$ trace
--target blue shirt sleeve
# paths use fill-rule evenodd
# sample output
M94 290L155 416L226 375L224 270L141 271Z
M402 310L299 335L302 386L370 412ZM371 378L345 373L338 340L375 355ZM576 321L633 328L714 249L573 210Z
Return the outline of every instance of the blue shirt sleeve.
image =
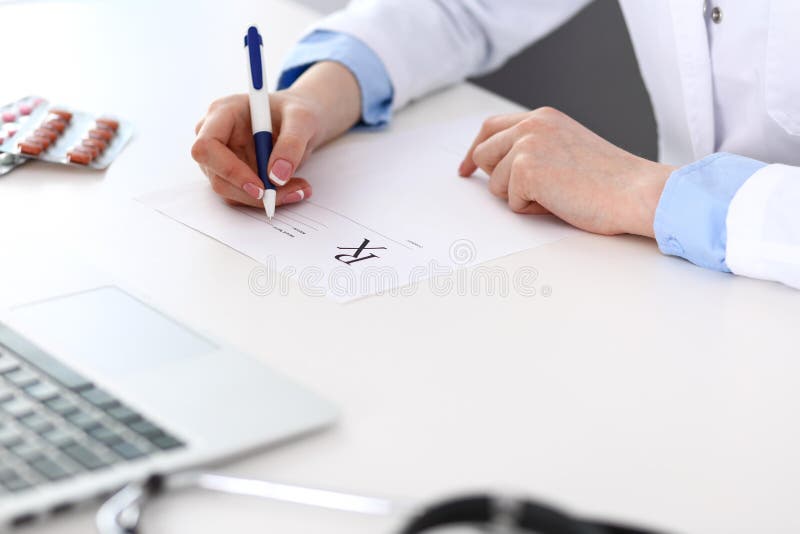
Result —
M383 126L391 119L391 109L394 93L390 78L383 63L373 50L361 41L351 36L336 32L317 30L301 40L290 53L285 62L283 71L278 82L278 90L288 88L311 66L320 61L336 61L350 70L356 78L361 91L362 111L361 116L362 124L369 126Z
M725 259L727 235L726 220L730 202L743 183L754 173L767 164L745 157L723 153L717 153L675 171L667 181L655 213L654 232L660 250L665 254L682 257L702 267L729 272Z

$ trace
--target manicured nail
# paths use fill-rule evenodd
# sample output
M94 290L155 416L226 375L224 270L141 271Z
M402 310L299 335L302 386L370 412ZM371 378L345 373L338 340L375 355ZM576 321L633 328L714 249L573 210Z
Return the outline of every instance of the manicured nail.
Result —
M263 198L264 192L263 188L251 183L247 183L243 185L243 190L250 196L254 198L259 200Z
M302 189L293 192L285 196L282 202L286 204L299 202L306 197L305 191Z
M281 186L285 185L291 177L292 169L292 164L284 159L277 159L273 165L269 176L272 181L278 185Z

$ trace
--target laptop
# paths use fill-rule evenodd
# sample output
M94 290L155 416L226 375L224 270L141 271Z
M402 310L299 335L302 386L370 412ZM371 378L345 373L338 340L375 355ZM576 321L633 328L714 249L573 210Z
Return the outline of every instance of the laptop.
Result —
M120 287L111 285L91 288L21 304L0 313L0 529L22 525L104 496L131 481L215 462L322 428L334 422L336 412L328 402L283 378L259 362L190 329Z

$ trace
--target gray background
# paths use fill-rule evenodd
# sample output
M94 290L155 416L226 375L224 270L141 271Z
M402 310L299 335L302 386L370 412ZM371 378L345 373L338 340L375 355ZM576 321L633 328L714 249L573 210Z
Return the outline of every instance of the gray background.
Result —
M498 71L472 81L529 108L548 105L564 111L610 141L634 153L650 159L657 159L656 129L649 97L643 85L630 40L617 0L596 0L561 28L516 56ZM325 14L345 6L347 0L297 0Z

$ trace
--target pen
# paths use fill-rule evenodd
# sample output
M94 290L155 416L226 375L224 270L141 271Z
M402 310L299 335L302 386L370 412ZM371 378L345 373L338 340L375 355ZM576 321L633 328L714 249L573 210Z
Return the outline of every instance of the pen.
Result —
M267 167L273 146L273 140L269 96L266 81L266 70L262 52L263 44L262 38L256 26L250 26L244 39L244 45L248 56L249 76L249 101L258 175L264 186L263 202L267 217L271 221L275 213L276 193L275 187L269 179L267 171Z

